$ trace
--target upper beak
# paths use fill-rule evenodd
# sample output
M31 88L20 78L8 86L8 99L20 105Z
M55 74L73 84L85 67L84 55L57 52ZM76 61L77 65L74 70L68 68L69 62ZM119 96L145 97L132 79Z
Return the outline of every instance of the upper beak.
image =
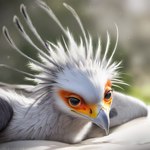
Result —
M109 115L102 107L99 111L99 112L96 118L95 118L91 121L96 124L98 126L105 130L107 136L109 132L110 121L109 116Z

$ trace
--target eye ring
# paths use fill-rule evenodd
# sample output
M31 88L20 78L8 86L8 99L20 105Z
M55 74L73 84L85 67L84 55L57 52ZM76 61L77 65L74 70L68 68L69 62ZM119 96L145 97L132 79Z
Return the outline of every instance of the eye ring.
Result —
M81 102L81 100L75 97L69 97L68 100L69 105L73 107L77 107L80 106Z
M107 102L112 96L112 90L110 90L106 92L104 96L104 98Z

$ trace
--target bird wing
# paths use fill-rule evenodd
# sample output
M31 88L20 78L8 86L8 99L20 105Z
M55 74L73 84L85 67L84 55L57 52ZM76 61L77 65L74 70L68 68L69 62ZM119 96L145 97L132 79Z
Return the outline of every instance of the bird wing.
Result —
M148 109L146 105L140 100L136 98L118 92L114 92L113 101L110 113L110 127L112 127L123 124L124 123L136 118L147 116L148 112Z
M7 99L7 95L3 95L0 90L0 131L4 130L6 128L10 121L13 115L13 109L11 105L8 101ZM0 89L4 90L15 91L16 93L25 95L25 96L32 92L32 86L26 85L12 85L0 82Z
M6 128L11 119L13 115L13 110L10 104L2 98L0 98L0 131L1 131Z

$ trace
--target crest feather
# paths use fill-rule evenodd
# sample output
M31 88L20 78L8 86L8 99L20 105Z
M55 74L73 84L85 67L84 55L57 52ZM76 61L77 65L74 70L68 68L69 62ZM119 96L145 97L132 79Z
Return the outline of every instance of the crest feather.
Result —
M32 78L32 80L38 81L45 84L47 80L51 82L48 84L53 84L53 79L57 78L57 73L64 70L64 66L68 65L72 66L73 65L78 67L84 69L84 65L93 70L98 68L104 71L103 72L107 74L112 81L113 84L125 84L119 78L118 70L120 67L120 63L113 62L112 64L112 59L115 53L117 47L119 35L118 32L118 28L116 24L115 25L117 33L116 43L112 52L110 56L108 57L109 48L110 44L110 36L107 30L107 41L105 51L103 57L101 57L101 41L99 37L98 42L97 48L94 55L93 43L91 35L86 33L79 17L74 9L70 6L64 3L65 8L69 10L72 14L76 20L82 32L83 37L79 36L80 41L77 43L68 28L65 29L61 23L55 15L51 8L47 6L47 4L39 0L38 2L40 6L56 23L60 27L67 39L62 37L62 42L58 40L56 44L48 41L44 42L34 26L28 14L25 6L21 3L20 10L28 26L33 33L42 44L47 50L48 54L36 46L36 45L27 34L22 25L18 17L16 15L14 18L14 22L17 28L20 33L35 49L38 52L40 60L42 61L42 63L38 61L33 59L25 54L16 46L14 42L10 36L8 31L6 27L3 27L3 32L8 42L12 47L14 49L31 62L29 65L31 69L41 72L39 75L31 75L24 73L25 74ZM18 71L20 70L15 70Z

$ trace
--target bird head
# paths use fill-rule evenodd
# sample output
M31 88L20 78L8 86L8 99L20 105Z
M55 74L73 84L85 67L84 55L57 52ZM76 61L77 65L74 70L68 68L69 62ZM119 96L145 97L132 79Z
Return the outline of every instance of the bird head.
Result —
M52 42L44 42L33 25L24 5L21 5L20 9L23 16L29 27L34 34L37 38L43 45L47 49L48 53L43 52L40 48L37 47L27 34L17 16L14 17L14 23L16 24L17 28L21 34L39 53L39 58L42 60L39 62L26 55L22 52L17 47L10 36L8 31L6 27L3 28L3 32L7 40L12 47L23 56L30 60L30 65L31 69L39 72L39 74L35 75L27 73L20 71L20 72L25 74L32 78L37 84L33 92L41 101L47 100L52 101L58 110L59 111L73 117L79 117L90 121L102 128L108 133L110 121L109 118L109 114L113 100L112 86L118 83L123 83L119 80L119 76L118 69L121 63L111 62L117 46L118 40L118 29L116 25L117 32L117 36L116 43L112 52L108 57L110 41L109 33L107 31L107 42L103 57L101 54L101 40L98 40L97 48L93 48L92 36L88 35L88 37L81 22L75 10L66 4L63 5L73 14L79 25L82 32L83 38L79 37L79 42L76 41L73 36L69 30L64 28L61 23L50 8L43 2L40 1L40 5L43 10L56 22L63 32L66 38L62 38L62 41L58 41L56 44Z
M91 36L87 39L88 43L87 47L83 45L82 38L79 44L75 41L73 36L69 31L65 31L68 36L68 43L65 41L63 41L65 46L67 47L63 47L63 45L60 41L56 44L48 42L47 45L48 48L51 52L51 58L54 58L55 64L52 65L50 72L52 77L47 74L43 75L48 79L52 79L52 85L51 90L53 94L54 103L57 109L62 112L73 117L77 117L88 120L105 130L108 135L110 122L109 115L113 98L112 86L116 83L119 82L117 69L118 69L120 63L116 63L108 64L113 60L111 60L114 53L115 49L113 51L111 55L108 60L106 59L108 51L106 48L106 50L104 55L101 59L97 56L100 56L100 42L99 42L96 50L97 54L92 53L94 50L92 46L92 40ZM40 56L41 60L48 66L52 64L44 60L44 58ZM107 34L107 48L109 44L109 34Z
M100 69L100 67L96 64L90 64L88 61L87 64L82 64L82 62L78 62L81 64L75 65L74 66L75 62L71 62L74 64L72 65L68 65L58 74L54 90L53 88L55 95L55 100L56 104L60 110L72 116L79 117L84 118L82 119L87 119L102 128L108 133L109 127L109 114L112 102L112 91L111 82L107 75L105 71Z

